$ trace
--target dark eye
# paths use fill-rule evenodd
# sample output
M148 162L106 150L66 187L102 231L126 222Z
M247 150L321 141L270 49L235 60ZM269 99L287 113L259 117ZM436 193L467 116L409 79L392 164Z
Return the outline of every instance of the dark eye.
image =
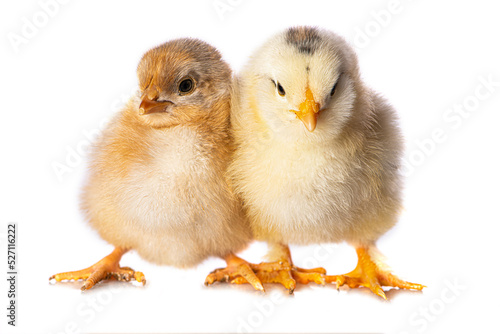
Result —
M273 83L277 89L280 96L285 96L285 94L286 94L284 89L280 83L279 82L277 83L276 81L272 80Z
M277 86L278 92L280 96L285 96L285 91L281 84L278 81Z
M335 92L337 84L336 82L332 88L331 93L330 91L330 96L333 96Z
M178 89L180 94L182 95L190 93L194 89L195 85L193 79L189 78L186 78L180 82Z

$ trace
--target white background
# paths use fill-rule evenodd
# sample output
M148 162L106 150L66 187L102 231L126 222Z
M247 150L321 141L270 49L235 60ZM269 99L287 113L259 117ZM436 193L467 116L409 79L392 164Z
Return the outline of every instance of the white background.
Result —
M0 333L234 332L308 332L461 333L498 331L499 291L496 282L499 274L498 263L499 188L500 60L498 9L488 1L401 1L394 11L390 0L368 1L197 1L71 1L57 6L45 22L42 1L2 2L0 10L1 33L0 188ZM50 285L47 278L57 272L85 268L113 250L84 223L78 208L78 195L85 176L87 133L96 133L102 121L114 114L136 86L135 68L144 51L169 39L187 36L201 38L217 46L234 69L239 70L251 52L272 34L295 24L317 25L338 32L356 47L365 81L386 96L398 110L407 143L406 160L414 166L408 170L404 212L398 225L377 243L398 276L429 286L421 293L390 291L388 303L363 290L337 292L334 287L300 286L292 298L281 287L268 285L266 295L255 292L248 286L203 286L205 275L225 262L214 258L189 271L153 265L131 253L124 256L122 264L144 272L149 283L144 287L121 283L108 283L82 294L79 290L81 282ZM344 244L291 248L296 264L308 267L317 263L335 274L352 270L356 261L354 250ZM8 222L18 222L18 315L16 328L7 325L6 236ZM253 244L242 256L254 262L260 262L267 249L264 244ZM70 170L58 177L52 165L66 165ZM14 46L9 39L29 33L21 45ZM229 4L230 10L220 13L213 7L218 3ZM37 31L30 33L26 22L38 24ZM480 79L496 82L489 90ZM462 117L456 111L461 107L465 111Z

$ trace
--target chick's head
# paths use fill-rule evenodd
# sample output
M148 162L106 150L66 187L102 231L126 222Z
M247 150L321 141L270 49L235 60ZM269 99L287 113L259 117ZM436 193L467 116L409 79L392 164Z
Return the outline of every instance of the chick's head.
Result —
M340 37L330 32L311 27L293 27L267 41L253 56L242 74L242 78L251 78L247 85L252 92L252 100L257 106L261 117L274 132L283 136L297 138L330 137L339 132L352 113L358 90L357 83L359 75L356 56L351 47Z
M195 39L177 39L163 44L148 51L142 58L138 66L137 72L141 97L138 110L142 121L156 128L168 127L188 122L199 121L210 116L209 114L215 104L220 103L221 99L229 99L231 80L231 71L228 65L222 59L218 50L203 41Z

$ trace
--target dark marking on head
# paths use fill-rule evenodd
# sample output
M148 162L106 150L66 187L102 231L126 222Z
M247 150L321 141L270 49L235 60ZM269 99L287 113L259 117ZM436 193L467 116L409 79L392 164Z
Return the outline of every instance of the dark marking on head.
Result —
M309 73L310 71L310 69L309 64L306 68L306 72Z
M297 48L299 52L304 54L311 55L316 51L321 40L319 33L317 28L309 27L292 27L287 30L285 39L287 43Z

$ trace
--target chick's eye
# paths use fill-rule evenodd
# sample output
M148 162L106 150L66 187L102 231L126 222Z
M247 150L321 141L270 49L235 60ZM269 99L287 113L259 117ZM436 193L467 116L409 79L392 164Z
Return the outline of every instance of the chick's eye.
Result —
M330 95L331 96L333 96L335 92L337 84L338 83L335 83L331 90Z
M285 94L286 94L284 89L280 83L278 82L276 85L278 92L280 96L285 96Z
M276 80L271 79L272 82L276 88L280 96L285 96L285 91L281 84L280 83L275 81Z
M182 95L190 93L192 91L193 91L195 85L193 80L190 78L186 78L180 82L178 89L180 94Z

